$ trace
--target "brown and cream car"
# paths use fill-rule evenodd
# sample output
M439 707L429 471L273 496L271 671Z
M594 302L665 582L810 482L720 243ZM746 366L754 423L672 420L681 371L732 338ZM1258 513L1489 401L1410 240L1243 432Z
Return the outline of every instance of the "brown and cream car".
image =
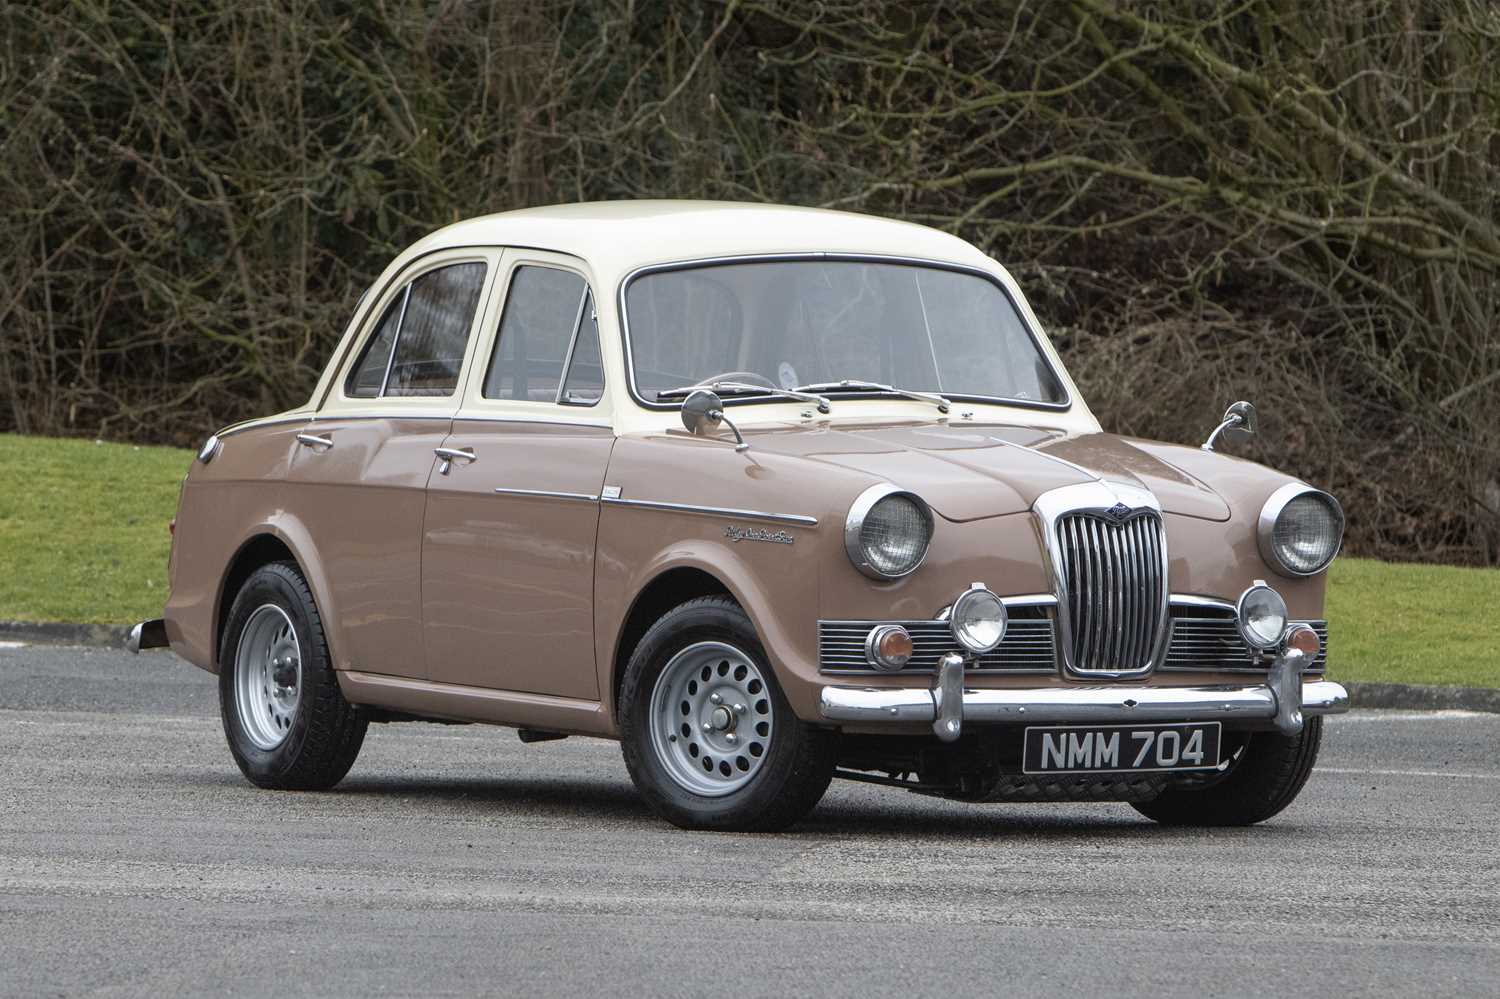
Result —
M923 227L831 211L689 202L574 205L477 218L441 229L400 254L366 294L306 406L220 431L205 442L181 489L165 618L136 626L133 647L164 646L219 677L223 724L232 755L250 781L267 788L329 788L351 768L369 723L432 719L512 725L526 741L577 735L618 739L638 790L669 821L699 828L778 829L806 814L836 775L970 801L1118 800L1161 822L1246 824L1275 815L1300 791L1315 761L1323 715L1347 709L1345 689L1325 679L1324 571L1342 543L1343 515L1335 499L1305 483L1212 448L1253 431L1254 409L1237 402L1201 449L1103 434L1008 272L966 241Z

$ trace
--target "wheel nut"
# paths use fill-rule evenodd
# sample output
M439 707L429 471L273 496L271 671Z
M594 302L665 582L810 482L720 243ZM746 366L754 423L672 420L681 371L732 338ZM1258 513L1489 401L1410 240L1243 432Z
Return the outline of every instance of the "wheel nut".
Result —
M721 704L723 699L719 693L715 692L710 695L709 701L716 705Z
M732 732L728 732L725 736L726 741L730 743L737 743L737 736Z
M747 709L745 705L741 703L737 703L732 707L736 714L743 715L746 713Z
M701 727L704 732L709 732L713 731L713 727L710 722L704 721Z

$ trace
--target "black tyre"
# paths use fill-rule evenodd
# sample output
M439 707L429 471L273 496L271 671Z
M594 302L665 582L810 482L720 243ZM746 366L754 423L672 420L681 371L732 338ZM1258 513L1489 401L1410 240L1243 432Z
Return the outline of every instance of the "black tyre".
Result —
M620 721L624 759L634 783L653 810L672 823L690 829L758 831L782 830L807 814L827 791L836 761L837 732L805 724L793 714L781 692L749 617L728 597L706 597L686 602L664 615L645 633L626 668L620 699Z
M1264 821L1288 807L1301 791L1314 767L1321 741L1322 717L1308 718L1301 733L1290 737L1272 732L1258 732L1251 735L1241 758L1223 780L1198 790L1168 790L1151 801L1132 804L1137 811L1162 824L1184 826L1245 826Z
M255 570L235 597L221 641L219 685L221 716L228 745L242 773L257 787L319 791L336 785L350 769L362 744L368 722L343 698L333 671L322 622L307 583L294 563L272 563Z

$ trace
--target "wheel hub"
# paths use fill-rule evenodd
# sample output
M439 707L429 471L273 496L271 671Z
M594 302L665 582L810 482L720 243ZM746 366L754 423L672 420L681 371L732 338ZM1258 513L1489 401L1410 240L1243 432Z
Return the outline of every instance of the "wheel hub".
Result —
M285 610L275 604L266 604L256 609L245 623L236 648L234 687L235 702L241 727L252 742L263 750L275 749L290 732L300 701L301 662L300 649L294 626Z
M758 771L770 747L774 723L766 680L752 658L742 650L722 642L701 642L676 653L657 679L651 698L651 743L658 759L675 783L696 794L714 796L728 794L749 782Z

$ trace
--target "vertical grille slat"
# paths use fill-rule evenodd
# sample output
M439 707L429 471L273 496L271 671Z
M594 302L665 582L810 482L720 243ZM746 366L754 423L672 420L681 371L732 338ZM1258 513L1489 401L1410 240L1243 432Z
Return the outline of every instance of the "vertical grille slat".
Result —
M1069 633L1063 636L1075 672L1134 672L1149 668L1163 622L1166 582L1162 565L1164 542L1160 517L1154 511L1134 514L1121 523L1090 512L1065 514L1056 521L1056 532L1069 616Z

